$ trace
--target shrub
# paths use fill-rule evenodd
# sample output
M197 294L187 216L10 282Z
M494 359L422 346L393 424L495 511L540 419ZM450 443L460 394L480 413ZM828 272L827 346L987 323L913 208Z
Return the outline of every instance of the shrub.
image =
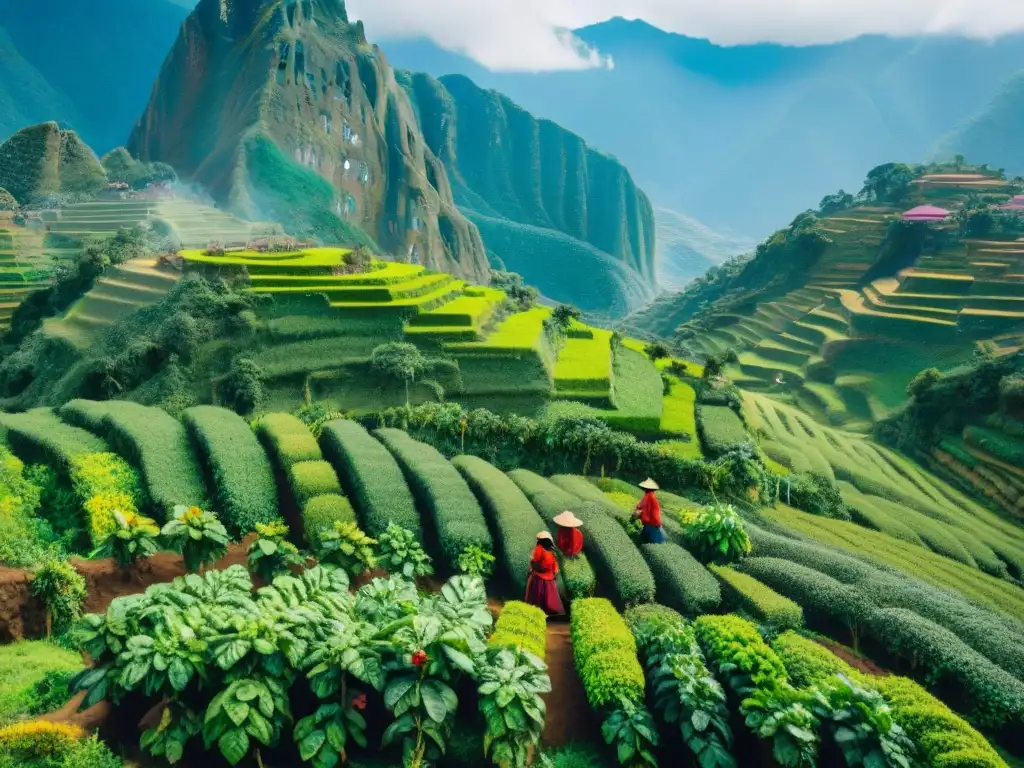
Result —
M506 571L519 593L525 593L531 556L536 542L536 533L547 528L543 520L517 485L502 472L482 459L470 456L456 456L451 463L460 472L476 495L497 532L499 544L498 551Z
M393 456L358 423L346 420L335 420L324 425L320 440L325 456L333 465L354 502L365 530L372 536L379 539L392 522L414 534L418 540L422 540L420 517L401 470Z
M721 591L715 578L689 553L677 544L667 542L660 544L641 544L641 550L654 577L659 601L685 614L694 615L713 612L721 602Z
M532 751L537 747L544 727L546 710L541 694L551 692L551 684L546 667L540 658L515 648L492 646L484 652L483 662L478 668L477 676L480 712L484 715L486 726L484 737L484 753L493 763L504 766L524 766L528 764Z
M790 630L778 636L772 643L772 648L783 662L791 682L798 687L810 687L839 673L855 681L862 677L860 673L819 643Z
M225 528L212 513L204 511L197 507L187 507L180 505L174 510L174 519L167 523L161 531L161 535L169 545L169 549L181 553L187 570L198 571L205 564L214 562L222 557L227 552L228 534Z
M711 565L710 569L727 588L735 603L754 616L770 625L778 632L803 626L803 612L800 605L784 597L750 576L728 567Z
M390 523L385 531L378 536L379 548L378 559L380 566L392 574L400 574L407 579L433 574L432 559L427 554L413 532L402 528L395 523Z
M82 503L86 518L87 528L94 547L98 545L115 531L117 526L113 513L118 510L127 513L134 513L145 504L145 496L138 472L123 459L112 453L98 453L78 456L71 463L71 480L73 490Z
M926 667L929 680L955 682L964 694L971 708L970 719L979 726L997 728L1009 725L1018 727L1024 715L1024 684L968 646L951 632L908 610L900 609L884 609L871 612L868 626L873 635L890 653Z
M698 404L695 409L696 417L696 425L706 452L713 456L725 453L739 445L749 442L751 438L747 432L740 417L729 406Z
M743 557L751 551L751 543L742 519L732 505L718 503L701 508L692 515L686 527L687 539L706 561L733 562Z
M161 530L154 521L137 513L125 513L115 510L114 517L117 525L115 529L91 554L90 558L113 558L120 567L128 567L139 559L156 553L159 548L157 539Z
M36 641L22 641L0 647L0 726L27 716L32 716L54 711L69 699L68 684L71 678L83 669L84 665L80 653L64 649L49 641L40 640Z
M191 451L187 432L183 424L159 408L153 408L126 401L112 401L106 405L108 410L103 419L102 433L129 461L140 468L159 519L167 520L171 518L175 506L182 504L207 508L208 503L200 469ZM82 401L72 401L61 409L61 415L74 422Z
M283 413L272 413L262 416L254 422L253 428L260 439L276 459L283 470L287 470L293 464L303 461L317 461L323 458L319 445L305 424L295 416Z
M61 763L59 768L123 768L124 763L99 739L98 735L94 734L79 741L71 747Z
M287 574L292 567L304 565L305 559L294 544L287 540L289 529L281 520L266 524L257 524L256 530L257 538L250 545L247 552L247 569L269 583L278 575Z
M345 571L350 576L355 576L365 570L375 568L377 563L374 548L377 542L363 532L355 521L336 522L332 528L321 532L319 536L320 546L316 553L318 560L322 563L338 567Z
M584 552L610 588L614 589L622 605L653 601L655 590L654 578L641 553L619 524L608 515L601 506L590 502L581 502L577 498L566 493L550 482L527 470L515 470L508 475L523 491L542 517L550 521L563 510L570 509L584 522Z
M83 455L108 452L109 448L104 440L83 429L64 423L49 409L41 408L18 414L6 413L0 414L0 425L6 432L6 441L14 452L24 460L44 463L59 467L63 474L69 472L73 459Z
M730 688L739 695L745 695L756 688L772 686L787 679L785 667L777 655L764 641L754 624L736 616L702 616L695 620L694 627L698 639L708 659L717 667L721 677L726 680Z
M345 497L335 494L323 494L312 498L303 505L301 512L304 536L311 549L316 551L320 545L320 537L323 532L332 528L336 522L356 522L356 517L351 505Z
M246 421L229 410L208 406L198 406L184 411L183 420L197 447L214 492L216 505L220 512L221 520L234 536L241 537L253 530L256 522L269 523L277 517L277 492L272 467L265 452Z
M434 520L442 553L451 567L456 568L459 556L471 544L489 552L493 550L493 544L482 509L465 481L456 469L433 447L414 440L405 433L395 429L380 429L374 433L392 453L402 468L411 488L423 507L429 511Z
M50 502L49 493L54 487L49 481L57 479L51 474L40 479L46 482L47 487L31 482L29 478L35 479L41 473L30 471L26 477L23 463L7 449L0 445L0 562L11 567L23 567L36 565L51 556L49 542L53 533L51 526L39 516L41 502ZM57 522L61 513L65 517L64 526L73 537L75 520L66 520L69 516L65 510L47 509L43 510L49 514L49 521Z
M66 561L53 560L44 564L34 572L30 587L31 592L43 601L47 612L47 635L54 633L60 635L68 631L81 615L87 592L84 578Z
M873 683L890 704L893 718L918 746L930 765L940 768L1008 768L1005 762L982 735L940 701L917 684L905 678L891 676L874 680Z
M643 672L637 659L636 643L627 625L609 601L598 598L586 598L572 602L570 629L576 667L592 708L599 710L617 702L621 698L638 703L643 701L645 686Z
M326 494L342 495L342 490L336 474L328 462L321 460L295 462L288 469L288 478L290 487L297 504L301 507L314 497Z
M5 758L10 761L10 768L36 765L38 760L62 761L71 751L75 744L85 738L86 734L79 726L66 723L57 723L39 720L33 720L0 728L0 758Z
M510 601L503 606L496 623L494 632L487 642L492 646L511 646L531 653L544 661L546 654L546 637L547 621L545 613L539 608L519 601Z
M571 600L593 596L596 585L596 577L589 561L582 552L573 557L569 558L563 556L559 557L561 568L560 574L567 593Z
M493 572L493 566L496 559L492 554L475 545L469 545L458 556L458 572L483 579L489 578Z

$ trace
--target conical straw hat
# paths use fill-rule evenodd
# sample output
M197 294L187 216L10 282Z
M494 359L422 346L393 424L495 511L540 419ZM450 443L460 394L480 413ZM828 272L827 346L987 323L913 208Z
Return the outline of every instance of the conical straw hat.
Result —
M573 512L566 510L553 518L554 523L559 526L569 528L575 528L583 526L583 522L573 514Z
M553 541L553 538L550 532L546 531L542 531L537 534L536 538L538 541L544 539L551 541Z
M652 478L648 478L639 484L640 488L645 490L656 491L660 489L660 487Z

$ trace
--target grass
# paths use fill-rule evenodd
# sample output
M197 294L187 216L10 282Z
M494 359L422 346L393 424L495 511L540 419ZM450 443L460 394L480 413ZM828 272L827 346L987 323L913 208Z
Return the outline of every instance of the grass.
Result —
M316 267L344 267L344 256L351 250L339 248L308 248L300 251L280 253L262 253L254 251L231 251L221 256L205 254L202 249L182 250L179 255L188 262L221 266L241 266L280 267L290 269L306 269ZM410 275L422 270L420 268L406 272ZM413 265L401 265L407 267Z
M664 395L661 423L661 432L672 435L687 435L693 438L697 436L696 417L696 393L691 385L674 377L670 377L669 392ZM692 452L693 458L700 458L702 454L698 443L695 438L689 444L695 447Z
M543 342L544 336L543 322L551 312L548 308L536 307L525 312L515 314L504 320L492 334L484 341L453 344L447 346L450 351L457 354L483 354L499 351L514 351L537 350Z
M1024 440L1006 434L992 429L978 426L969 426L964 430L963 439L967 444L990 454L1000 460L1018 467L1024 466Z
M99 430L123 457L140 469L158 518L165 520L172 518L174 506L183 505L210 508L199 463L192 451L187 430L183 424L163 410L126 401L113 401L102 403L74 400L62 407L60 411L62 417L74 422L95 425L95 414L106 410Z
M504 297L504 291L492 289L483 289L488 292L480 296L463 295L433 310L417 315L410 319L410 326L449 327L468 327L481 328Z
M0 647L0 727L21 718L34 716L55 710L64 704L68 698L67 686L73 676L85 667L80 654L60 647L48 641L22 641Z
M256 529L254 524L272 522L278 515L277 491L271 463L251 428L240 416L226 409L209 406L199 406L185 410L183 419L196 446L209 480L222 521L236 537Z
M707 454L714 455L726 452L735 447L752 440L739 416L729 407L723 406L697 405L696 410L696 418L703 445Z
M73 461L76 457L97 453L110 452L106 441L88 431L62 422L51 409L35 409L25 413L17 414L0 413L0 424L13 451L25 461L47 463L66 473L70 472Z
M610 341L612 332L594 328L592 338L572 337L567 339L555 365L554 376L556 391L589 392L608 394L612 386L612 355Z
M732 602L779 631L803 627L803 612L800 605L779 594L749 575L725 566L711 565L710 569L726 588Z

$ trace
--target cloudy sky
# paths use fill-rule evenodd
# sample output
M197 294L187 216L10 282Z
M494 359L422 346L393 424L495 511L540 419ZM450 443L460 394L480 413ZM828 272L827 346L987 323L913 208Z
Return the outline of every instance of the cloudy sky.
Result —
M954 33L983 38L1024 31L1024 0L346 0L350 15L365 20L369 38L428 37L447 49L466 54L489 68L499 70L533 70L576 69L605 65L600 53L583 49L564 31L618 16L640 18L663 29L728 44L770 41L793 44L832 42L867 33L906 35L925 33Z

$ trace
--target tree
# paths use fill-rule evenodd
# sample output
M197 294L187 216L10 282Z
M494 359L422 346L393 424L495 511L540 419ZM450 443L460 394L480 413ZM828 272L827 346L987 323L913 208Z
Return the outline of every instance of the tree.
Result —
M943 377L938 369L933 367L921 371L912 378L907 387L907 394L913 398L918 398L924 394L936 383Z
M1001 379L999 383L999 399L1000 405L1004 412L1012 416L1018 416L1024 413L1024 374L1011 374Z
M0 187L0 211L13 211L17 209L18 204L15 198L7 190Z
M671 357L671 352L665 344L660 342L650 342L644 346L644 351L647 356L652 362L656 362L657 360Z
M524 284L522 276L514 272L491 270L490 285L505 292L508 301L512 306L513 310L518 312L525 311L535 306L539 293L536 288Z
M373 350L371 356L371 364L373 368L386 376L402 380L405 384L406 398L406 407L410 406L409 383L415 381L417 375L421 375L428 370L429 364L418 348L413 344L402 342L391 342L377 346Z
M221 392L225 403L239 414L246 415L254 411L261 404L263 397L263 384L265 377L263 370L252 360L248 358L235 358L232 362L231 369L221 384Z
M842 211L853 207L855 200L854 195L841 189L837 192L823 197L819 205L819 213L823 216Z
M565 304L560 304L552 311L551 320L559 327L565 331L569 329L573 320L578 320L581 316L581 311L573 306Z
M960 154L956 154L953 159L955 170L959 172L963 167L965 163L965 159L964 155Z
M365 245L360 244L346 254L344 258L345 263L356 271L364 271L368 269L372 262L372 255L369 250Z
M724 370L725 366L729 364L736 364L740 361L735 350L730 348L718 356L711 355L707 357L704 366L703 378L708 379L720 376Z
M914 177L914 170L909 166L902 163L888 163L876 167L868 172L861 195L872 201L900 204L908 197Z

